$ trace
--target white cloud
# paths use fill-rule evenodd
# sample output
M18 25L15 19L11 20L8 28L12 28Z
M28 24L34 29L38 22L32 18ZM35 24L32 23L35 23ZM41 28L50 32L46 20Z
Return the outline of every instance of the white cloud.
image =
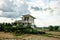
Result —
M60 18L60 11L59 10L60 10L60 3L59 3L60 1L59 0L50 0L50 2L47 2L48 4L45 4L46 2L44 2L41 0L35 2L35 5L34 5L34 2L31 3L32 5L30 5L34 7L36 6L39 7L39 8L42 7L43 10L41 11L39 10L38 11L32 10L31 8L30 11L32 15L35 16L37 19L35 20L35 23L38 26L60 25L60 19L59 18ZM45 11L46 8L46 11ZM40 2L40 1L42 1ZM40 5L40 4L42 4ZM42 3L41 2L42 2ZM59 6L58 5L59 5Z
M15 18L16 18L24 14L26 14L30 13L28 9L28 7L27 3L23 0L2 0L3 3L4 1L3 6L1 3L2 8L0 8L1 12L2 10L3 12L0 16L4 17ZM6 14L6 15L5 16L5 14Z
M11 18L0 17L0 23L11 23L15 21L16 20L9 19Z
M8 6L7 4L6 8L9 7L8 9L10 8L9 6L11 6L12 9L13 9L13 11L16 11L15 14L13 13L10 14L9 13L6 16L5 13L4 13L1 15L2 12L0 12L0 14L1 16L8 17L12 15L14 17L14 16L16 17L23 14L26 14L31 12L31 15L32 15L37 18L35 19L35 23L38 26L60 25L60 19L59 19L60 18L60 0L24 0L22 1L22 0L13 0L14 1L10 0L10 2L9 3L7 2L8 4L11 4ZM41 12L39 9L38 11L31 9L31 7L38 7L38 8L42 8ZM2 5L4 2L3 0L2 3L0 5ZM10 3L11 1L12 3ZM11 6L13 4L13 6ZM19 19L18 17L17 19ZM28 9L28 8L30 8ZM3 6L2 6L3 7ZM4 9L4 8L3 8ZM8 10L9 11L9 10Z
M3 8L4 1L2 0L0 0L0 8Z

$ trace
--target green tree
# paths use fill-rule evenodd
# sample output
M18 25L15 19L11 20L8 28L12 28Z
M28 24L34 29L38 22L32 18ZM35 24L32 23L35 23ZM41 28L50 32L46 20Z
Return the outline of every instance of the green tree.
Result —
M53 27L54 28L51 24L49 27L50 32L51 31L53 31Z
M54 31L58 31L59 26L54 26Z

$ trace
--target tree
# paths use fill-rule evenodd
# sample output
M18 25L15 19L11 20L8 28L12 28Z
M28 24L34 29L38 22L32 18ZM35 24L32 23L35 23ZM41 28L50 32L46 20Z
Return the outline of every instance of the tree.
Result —
M7 32L12 32L12 28L13 28L11 24L10 23L6 23L5 25L4 23L4 31Z
M54 31L58 31L59 26L55 26L54 29Z
M53 26L51 24L49 27L50 32L51 31L53 31Z

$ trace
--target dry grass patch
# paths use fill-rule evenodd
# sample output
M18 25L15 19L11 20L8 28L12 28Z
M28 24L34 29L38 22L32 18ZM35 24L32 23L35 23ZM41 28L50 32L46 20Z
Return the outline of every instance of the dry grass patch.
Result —
M20 36L16 36L11 33L8 33L0 32L0 38L6 38L4 39L9 38L7 39L11 38L9 39L15 38L17 40L60 40L59 38L55 38L46 36L39 35L29 34L25 34Z

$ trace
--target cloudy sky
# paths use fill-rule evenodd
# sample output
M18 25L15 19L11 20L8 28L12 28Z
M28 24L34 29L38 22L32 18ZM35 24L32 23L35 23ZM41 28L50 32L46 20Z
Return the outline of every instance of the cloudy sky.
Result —
M35 22L35 24L39 27L43 26L56 25L60 25L60 0L0 0L0 23L5 22L13 22L18 19L20 19L20 16L28 14L30 14L35 17L36 17Z

